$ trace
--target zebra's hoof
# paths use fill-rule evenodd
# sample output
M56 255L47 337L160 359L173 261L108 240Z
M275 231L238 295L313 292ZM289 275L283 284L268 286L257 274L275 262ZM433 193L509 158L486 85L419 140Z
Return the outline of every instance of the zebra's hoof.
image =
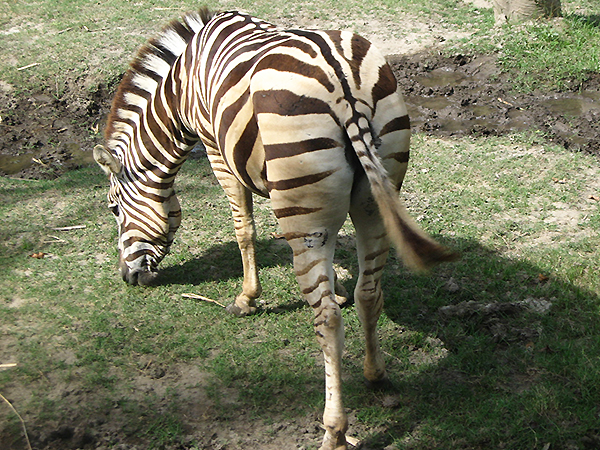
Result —
M248 306L244 308L239 307L235 302L232 302L231 304L226 307L227 312L234 315L238 317L243 317L254 314L258 308L254 307Z

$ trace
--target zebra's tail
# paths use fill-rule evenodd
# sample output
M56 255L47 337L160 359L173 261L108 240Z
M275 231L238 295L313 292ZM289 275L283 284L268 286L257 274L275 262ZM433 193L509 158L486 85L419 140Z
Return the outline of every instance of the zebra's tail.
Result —
M356 115L346 123L346 130L361 164L368 178L373 196L377 204L390 240L397 250L406 266L414 271L423 271L439 263L458 259L458 255L447 248L439 244L424 231L418 225L409 215L386 171L379 157L368 119L364 116L360 117L356 121Z

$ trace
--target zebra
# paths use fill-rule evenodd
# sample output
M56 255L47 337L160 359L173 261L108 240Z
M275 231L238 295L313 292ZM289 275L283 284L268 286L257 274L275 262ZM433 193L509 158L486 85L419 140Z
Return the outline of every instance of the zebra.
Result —
M181 221L181 210L174 188L175 177L192 148L201 140L216 177L229 200L243 265L242 291L227 309L238 317L254 313L261 290L255 253L256 232L252 212L252 194L268 197L283 234L293 252L293 269L304 297L314 312L314 332L324 354L326 398L323 419L325 430L321 450L346 449L347 418L343 408L341 389L341 362L344 334L340 305L345 299L332 264L337 234L349 214L355 228L359 273L353 296L366 340L364 375L371 383L383 382L387 377L375 327L384 305L380 281L391 241L408 267L419 271L455 257L454 253L434 241L410 218L398 195L409 161L410 123L406 108L391 69L382 55L369 41L351 32L284 29L239 11L213 12L205 8L172 22L140 49L117 89L106 124L104 145L94 147L94 158L110 179L108 201L119 228L119 266L122 278L130 284L149 285L154 281L159 263L169 251Z

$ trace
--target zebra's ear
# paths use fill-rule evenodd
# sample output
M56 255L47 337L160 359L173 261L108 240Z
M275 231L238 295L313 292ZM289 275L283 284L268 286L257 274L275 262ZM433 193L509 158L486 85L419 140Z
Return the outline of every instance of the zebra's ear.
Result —
M112 152L108 151L107 149L100 145L96 145L93 150L93 155L95 160L102 169L107 175L120 173L122 168L122 164L121 163Z

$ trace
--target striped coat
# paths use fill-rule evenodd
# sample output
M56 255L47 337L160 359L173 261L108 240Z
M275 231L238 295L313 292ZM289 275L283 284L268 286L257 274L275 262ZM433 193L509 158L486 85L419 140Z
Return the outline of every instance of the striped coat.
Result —
M110 177L109 205L119 224L120 269L124 279L133 284L151 284L160 261L169 250L182 215L174 190L175 175L198 139L204 144L214 173L229 199L244 270L242 291L227 309L238 316L254 313L261 290L254 250L255 232L252 214L252 193L269 197L273 211L293 252L295 274L305 298L314 311L314 329L325 358L326 390L323 450L346 448L347 422L341 399L341 357L343 345L343 327L339 304L345 300L343 288L336 281L332 263L337 233L349 214L355 226L359 271L354 297L366 338L365 376L371 383L385 380L385 369L376 334L376 324L384 303L380 282L391 239L408 267L421 269L454 256L421 231L407 214L397 195L408 164L410 132L408 115L389 64L368 41L352 33L332 31L283 30L246 14L231 12L216 14L203 10L172 23L141 49L118 89L107 124L105 145L94 148L95 159Z

